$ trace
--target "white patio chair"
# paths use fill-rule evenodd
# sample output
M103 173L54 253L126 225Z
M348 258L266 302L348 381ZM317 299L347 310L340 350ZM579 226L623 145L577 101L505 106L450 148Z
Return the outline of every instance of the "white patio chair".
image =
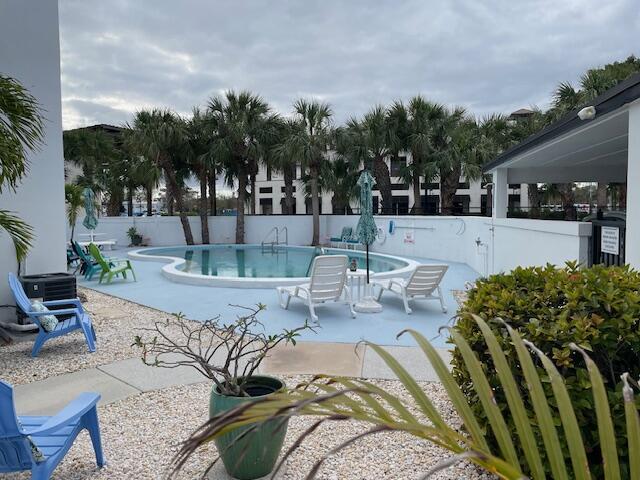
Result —
M372 280L371 284L380 288L377 298L378 302L385 290L400 296L403 300L405 310L407 314L411 314L412 310L409 306L409 300L423 299L426 300L439 300L443 313L447 312L440 286L441 281L448 268L448 265L418 265L409 279L397 278L378 280Z
M315 306L330 301L342 301L349 305L352 317L356 316L353 307L349 289L346 284L347 275L348 259L347 255L324 255L314 258L310 273L311 283L296 286L289 286L277 287L277 291L280 305L283 309L288 309L291 298L298 297L308 305L312 321L318 322L318 317L315 312ZM341 299L344 294L344 300Z

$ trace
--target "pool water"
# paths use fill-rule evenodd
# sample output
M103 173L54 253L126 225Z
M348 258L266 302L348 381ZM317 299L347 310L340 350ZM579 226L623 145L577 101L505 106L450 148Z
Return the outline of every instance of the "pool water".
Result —
M285 278L308 277L312 262L315 257L322 254L320 249L310 247L268 246L262 247L258 245L209 245L211 246L155 248L144 251L145 255L158 256L168 256L184 259L185 263L177 267L182 272L195 274L222 277L251 278ZM397 259L374 254L369 254L369 267L372 272L386 272L407 266L407 262ZM364 252L333 249L325 249L325 254L347 254L350 262L355 259L359 268L364 268L366 263Z

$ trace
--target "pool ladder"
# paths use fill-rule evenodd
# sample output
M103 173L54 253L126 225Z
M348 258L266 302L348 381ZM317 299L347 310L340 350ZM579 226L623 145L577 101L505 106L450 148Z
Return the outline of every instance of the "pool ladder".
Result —
M285 226L281 228L276 226L271 229L264 238L261 244L262 251L264 252L266 248L271 250L272 253L277 253L277 247L280 245L288 245L288 228ZM284 235L284 240L282 243L280 240L280 236L282 232ZM273 237L275 233L275 240Z

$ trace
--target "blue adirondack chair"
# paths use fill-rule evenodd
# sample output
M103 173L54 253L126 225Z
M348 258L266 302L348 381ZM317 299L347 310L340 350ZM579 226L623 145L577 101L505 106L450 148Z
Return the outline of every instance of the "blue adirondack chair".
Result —
M78 298L41 302L46 306L74 305L74 307L54 310L47 312L39 312L34 310L31 302L26 295L22 286L16 275L11 272L8 274L9 284L17 305L21 308L24 312L39 328L31 354L35 358L45 342L50 339L65 335L79 329L83 331L90 352L95 352L96 348L96 335L90 317L84 310ZM53 315L57 317L60 315L73 315L66 319L60 319L54 330L48 332L44 329L38 318L44 315Z
M47 480L73 444L79 432L84 429L88 430L94 449L98 467L104 466L104 460L96 405L101 396L95 393L82 393L55 416L20 416L16 415L12 386L0 379L0 474L4 473L31 470L31 479L36 480Z
M73 241L72 245L81 262L80 273L84 275L87 280L91 280L94 274L102 271L102 267L98 263L90 254L83 249L77 241Z

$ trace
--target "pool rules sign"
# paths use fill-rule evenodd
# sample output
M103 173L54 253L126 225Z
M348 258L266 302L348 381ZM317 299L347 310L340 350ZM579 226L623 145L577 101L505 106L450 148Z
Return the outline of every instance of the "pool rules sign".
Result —
M619 228L615 227L607 227L603 226L601 229L601 252L615 255L619 255Z

